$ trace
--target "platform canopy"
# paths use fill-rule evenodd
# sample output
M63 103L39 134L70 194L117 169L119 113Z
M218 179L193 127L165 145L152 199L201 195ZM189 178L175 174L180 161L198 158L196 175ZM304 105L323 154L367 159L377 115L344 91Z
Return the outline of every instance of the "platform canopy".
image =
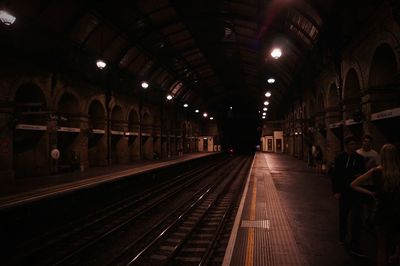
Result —
M14 24L1 32L1 49L30 65L34 62L46 66L58 73L70 73L129 94L142 89L142 81L148 82L148 91L159 91L155 94L172 95L175 101L188 104L190 108L198 108L221 114L231 106L255 117L263 106L265 91L271 91L269 110L269 118L280 119L295 98L301 97L302 88L311 84L313 76L323 64L326 56L337 57L336 50L343 42L345 34L341 26L358 6L330 0L182 0L89 1L67 0L58 1L38 0L34 1L20 0L5 1L0 8L10 10L16 19ZM281 57L277 60L270 55L274 48L281 48ZM268 78L276 79L274 83L267 83Z

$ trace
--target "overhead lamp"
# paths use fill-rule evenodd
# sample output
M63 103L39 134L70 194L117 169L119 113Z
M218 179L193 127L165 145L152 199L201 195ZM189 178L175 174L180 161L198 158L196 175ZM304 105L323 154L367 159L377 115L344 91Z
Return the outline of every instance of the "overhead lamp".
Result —
M266 117L267 116L262 116L262 119L265 119Z
M203 113L203 117L207 117L209 115L206 113L207 112Z
M197 109L196 108L195 113L199 113L199 109Z
M210 120L213 120L215 118L211 117L210 116Z
M272 93L271 95L271 91L270 93L269 91L265 93L266 98L267 97L271 97Z
M97 59L96 64L99 69L102 69L106 67L106 63L102 60L98 60Z
M149 87L149 84L145 81L144 80L141 84L141 87L145 89Z
M0 10L0 20L4 25L9 26L13 24L15 21L16 19L17 18L6 11L4 10Z
M264 116L266 116L266 112L265 112L261 114Z
M233 108L232 106L229 107L231 111Z
M263 111L267 111L268 109L269 108L265 107L264 106Z
M266 100L264 103L265 106L268 106L269 104L268 100L267 102Z
M186 108L188 107L188 104L186 103L182 106Z
M169 94L166 96L167 100L172 100L173 96Z
M274 48L271 53L271 56L275 59L277 59L281 57L282 53L281 49L279 48Z
M270 78L266 81L270 84L271 84L275 83L275 79L274 78Z

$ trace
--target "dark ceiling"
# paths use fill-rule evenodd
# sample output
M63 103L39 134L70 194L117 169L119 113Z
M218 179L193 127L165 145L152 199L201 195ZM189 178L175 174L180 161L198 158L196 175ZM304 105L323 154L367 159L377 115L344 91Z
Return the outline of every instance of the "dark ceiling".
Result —
M222 115L230 105L248 115L257 116L265 98L264 94L268 88L272 93L267 118L280 119L290 100L298 96L293 90L299 84L308 82L300 80L313 75L317 66L312 65L323 51L320 39L325 36L325 43L331 42L334 49L341 45L343 34L340 27L331 26L339 20L331 20L334 15L344 14L344 1L320 0L178 0L97 1L65 0L15 0L1 2L1 6L17 17L16 24L1 31L2 51L13 57L41 64L59 73L72 72L95 82L108 80L107 85L126 93L139 89L138 83L144 79L150 81L151 89L173 94L175 101ZM100 58L107 62L107 79L95 65L95 61ZM274 46L279 46L284 53L278 61L268 55ZM354 4L346 4L351 16L360 1L350 1ZM275 77L276 83L270 86L266 82L268 77Z

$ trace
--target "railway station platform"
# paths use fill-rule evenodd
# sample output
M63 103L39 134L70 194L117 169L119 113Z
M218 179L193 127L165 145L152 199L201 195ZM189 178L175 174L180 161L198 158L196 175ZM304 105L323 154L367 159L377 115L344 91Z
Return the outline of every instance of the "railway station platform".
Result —
M284 154L264 153L258 152L254 157L252 166L247 178L246 184L222 265L271 266L307 265L316 266L367 266L374 265L375 249L375 242L372 232L364 229L362 235L362 248L367 256L363 258L355 257L349 254L344 246L339 245L337 236L338 224L338 202L332 197L330 178L325 175L316 175L312 168L308 168L305 162ZM78 172L54 176L17 180L14 185L0 188L0 210L20 205L44 198L85 188L124 177L148 172L184 162L213 155L214 153L196 153L173 158L163 161L152 161L126 165L90 169L82 173Z
M254 158L233 228L225 255L223 265L230 265L263 266L268 265L287 266L292 265L331 266L354 265L374 265L375 248L372 232L363 229L362 240L362 247L367 257L353 257L338 241L338 203L332 196L330 178L325 175L318 175L304 162L284 154L268 153L257 153Z
M175 156L168 159L160 160L142 161L135 163L120 165L115 165L107 167L97 167L88 169L83 172L74 172L42 177L35 177L16 180L6 186L0 186L0 210L6 208L24 204L41 199L90 187L103 183L113 181L124 177L142 174L167 167L216 154L216 152L210 153L205 152L197 153L185 154L181 156Z

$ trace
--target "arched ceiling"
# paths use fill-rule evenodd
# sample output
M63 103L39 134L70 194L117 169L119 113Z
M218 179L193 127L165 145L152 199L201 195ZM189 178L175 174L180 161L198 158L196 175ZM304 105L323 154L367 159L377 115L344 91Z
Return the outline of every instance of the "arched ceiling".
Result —
M17 23L11 27L2 27L0 38L7 41L0 45L16 58L32 61L36 60L61 72L70 70L77 75L101 82L107 80L107 86L113 86L122 92L132 90L142 80L148 80L152 87L160 89L166 93L172 93L177 101L217 113L229 106L235 106L242 110L254 113L261 108L264 100L264 94L267 89L272 91L271 103L272 115L278 117L278 112L273 112L274 106L280 106L287 103L286 94L293 85L293 80L315 46L323 26L323 19L329 11L332 1L304 0L152 0L118 1L102 0L96 1L60 0L13 0L4 2L3 6L17 17ZM107 62L108 75L99 74L94 62L99 58ZM274 46L280 46L284 55L277 61L268 54ZM267 85L267 77L274 77L277 82L272 85Z

